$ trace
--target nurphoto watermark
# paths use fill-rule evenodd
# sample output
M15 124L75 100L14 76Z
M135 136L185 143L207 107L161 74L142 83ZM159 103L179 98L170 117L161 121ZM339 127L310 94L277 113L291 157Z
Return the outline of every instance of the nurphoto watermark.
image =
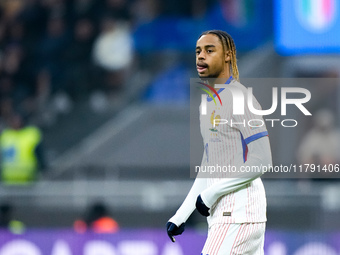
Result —
M230 178L242 176L256 172L266 178L340 178L340 154L333 152L340 151L340 143L330 141L340 141L340 121L335 116L340 115L340 78L248 78L237 81L232 78L228 79L204 79L192 78L190 84L190 167L191 177L195 177L200 172L200 177L213 178ZM268 137L270 142L272 157L272 164L254 165L246 163L250 156L249 145L262 137Z

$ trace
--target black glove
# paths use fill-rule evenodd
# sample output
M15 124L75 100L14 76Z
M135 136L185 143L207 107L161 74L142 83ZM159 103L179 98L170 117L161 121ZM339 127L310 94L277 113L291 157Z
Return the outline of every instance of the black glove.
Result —
M167 232L168 235L172 242L175 242L175 238L172 236L180 235L184 232L185 228L185 223L182 223L178 228L174 223L170 222L167 222L166 226Z
M201 215L206 216L206 217L210 215L209 211L210 207L209 209L204 203L201 197L201 196L200 194L197 198L196 203L196 208Z

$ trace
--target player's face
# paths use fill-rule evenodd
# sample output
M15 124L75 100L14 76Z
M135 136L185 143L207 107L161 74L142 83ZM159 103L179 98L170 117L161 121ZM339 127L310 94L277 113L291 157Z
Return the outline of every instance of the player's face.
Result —
M229 73L229 65L226 60L229 60L229 57L225 55L222 44L220 40L216 35L212 34L207 34L199 38L196 45L196 64L198 75L202 78L225 78Z

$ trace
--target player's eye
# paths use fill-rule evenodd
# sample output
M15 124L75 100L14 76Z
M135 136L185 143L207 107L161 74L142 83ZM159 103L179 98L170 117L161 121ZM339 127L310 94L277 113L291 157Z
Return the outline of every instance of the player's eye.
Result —
M200 51L196 51L196 55L199 55L200 53Z
M212 53L214 51L212 50L207 50L207 53Z

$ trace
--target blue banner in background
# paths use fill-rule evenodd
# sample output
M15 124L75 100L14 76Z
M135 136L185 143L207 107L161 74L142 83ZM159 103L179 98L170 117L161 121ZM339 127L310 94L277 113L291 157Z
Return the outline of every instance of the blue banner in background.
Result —
M264 0L229 0L225 1L221 1L214 5L209 7L204 16L200 18L195 18L168 16L160 16L151 22L137 26L134 32L134 38L136 50L141 53L146 53L164 50L190 51L194 52L195 45L199 35L205 30L218 29L224 30L231 34L235 41L238 50L245 51L250 50L260 45L269 39L272 35L273 28L272 25L272 1Z
M233 38L235 42L237 50L245 51L253 49L262 44L271 38L273 30L272 15L272 1L264 0L228 0L224 1L220 1L220 3L214 6L206 15L206 23L207 29L219 29L228 32Z
M278 52L283 55L305 54L326 53L340 53L340 0L296 0L292 1L282 0L276 0L275 5L275 45Z
M176 238L176 242L172 243L168 237L165 230L125 230L115 234L96 234L90 233L78 234L71 230L31 230L21 235L15 235L5 231L0 231L0 255L104 255L196 255L200 253L206 238L206 233L201 234L188 229L184 234ZM271 231L266 231L265 246L265 255L336 255L340 254L340 233L323 233L303 232L281 231Z

